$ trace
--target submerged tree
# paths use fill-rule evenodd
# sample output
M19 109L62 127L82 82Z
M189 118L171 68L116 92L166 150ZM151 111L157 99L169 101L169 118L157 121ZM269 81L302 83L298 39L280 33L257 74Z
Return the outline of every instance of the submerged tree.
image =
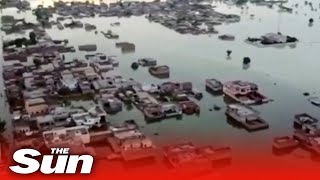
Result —
M36 35L33 31L29 33L29 36L31 44L36 44L37 43L36 36Z
M34 59L33 62L34 63L36 67L40 67L42 63L41 60L37 59Z
M35 13L34 13L37 19L37 20L41 19L43 14L42 15L42 10L39 8L38 7L35 11Z
M25 45L27 40L26 38L18 38L14 40L14 43L16 47L22 47L22 45Z
M243 64L249 64L251 61L252 60L248 57L244 57L243 62Z
M7 4L7 0L1 0L0 3L0 8L2 8L6 6Z

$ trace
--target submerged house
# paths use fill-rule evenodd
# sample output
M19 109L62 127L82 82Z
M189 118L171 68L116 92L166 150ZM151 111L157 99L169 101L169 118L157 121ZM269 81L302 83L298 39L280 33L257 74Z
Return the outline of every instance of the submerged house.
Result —
M258 130L265 129L269 127L268 123L260 117L259 112L251 108L251 107L240 104L231 104L227 106L226 113L227 116L242 126L249 131L253 131Z
M143 159L150 158L154 158L156 152L155 150L155 146L151 140L147 137L139 130L134 122L128 124L128 122L123 125L118 127L111 127L112 136L108 138L108 142L109 142L114 152L120 154L123 160L127 161Z
M243 104L248 104L246 105L253 104L258 104L265 103L269 101L266 97L259 93L258 85L255 84L250 82L243 81L237 80L239 81L233 81L227 82L223 84L223 93L228 97L229 97L234 100Z
M101 94L99 98L98 98L101 102L103 105L105 110L109 113L114 113L118 112L122 110L122 104L120 100L114 97L116 96L112 95L114 94L104 93L102 94Z
M287 37L281 34L277 33L267 33L267 34L262 36L261 39L262 37L262 43L267 44L283 43L286 43L287 41Z

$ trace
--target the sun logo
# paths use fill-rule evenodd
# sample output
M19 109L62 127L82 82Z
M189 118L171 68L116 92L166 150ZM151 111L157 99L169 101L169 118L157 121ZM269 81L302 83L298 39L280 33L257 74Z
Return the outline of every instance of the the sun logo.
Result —
M93 157L90 155L69 155L69 148L51 148L51 155L43 155L43 158L41 164L35 159L33 157L39 156L42 154L38 151L33 149L21 149L15 152L13 156L14 161L20 164L15 166L10 166L10 168L13 172L21 174L30 174L35 172L39 170L44 174L75 174L76 172L79 161L82 161L82 165L80 173L83 174L89 174L91 171L93 163ZM55 167L52 167L52 163L54 156L58 156Z

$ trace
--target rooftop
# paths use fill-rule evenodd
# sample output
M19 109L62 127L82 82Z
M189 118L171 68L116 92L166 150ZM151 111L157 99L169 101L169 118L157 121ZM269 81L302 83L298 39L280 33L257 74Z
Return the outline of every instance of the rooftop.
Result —
M28 99L26 100L26 104L30 105L29 106L41 104L46 104L46 101L42 98L37 98L33 99Z
M141 132L136 129L132 130L125 131L115 132L114 135L115 137L121 140L127 139L131 139L141 137L143 136Z
M257 112L251 108L249 107L237 104L231 104L229 105L228 106L228 107L233 109L236 110L237 110L237 114L239 114L241 116L247 116L256 115L259 113Z

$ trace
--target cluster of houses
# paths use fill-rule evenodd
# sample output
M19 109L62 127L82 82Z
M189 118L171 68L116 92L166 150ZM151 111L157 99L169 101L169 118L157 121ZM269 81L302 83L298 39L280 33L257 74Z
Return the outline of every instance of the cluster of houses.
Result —
M67 51L59 51L69 47L64 44L60 44L58 50L54 41L48 36L44 30L38 29L34 31L37 37L38 43L30 47L8 47L4 49L4 57L6 57L3 66L3 75L6 95L10 110L13 116L12 121L16 148L27 146L37 148L43 147L47 149L54 147L70 146L89 152L85 147L96 139L96 136L114 137L116 142L132 139L130 132L127 136L121 136L121 132L116 130L110 126L108 118L108 113L115 113L122 110L122 102L115 95L120 89L124 89L140 84L132 79L125 79L115 69L119 64L117 60L113 57L100 53L87 54L84 60L75 59L67 61L62 53ZM96 103L89 107L75 107L67 105L73 98L88 98ZM135 139L135 143L146 141L141 133ZM15 53L21 55L22 51L26 57L22 59L17 55L15 59L12 54ZM120 146L120 151L129 149L128 148ZM94 153L90 149L90 153Z
M6 96L12 115L12 120L15 148L30 147L46 152L53 147L70 147L73 152L89 153L95 155L94 143L106 143L113 152L105 155L107 159L118 159L128 161L147 158L153 158L157 155L156 147L150 138L144 134L134 120L127 120L121 125L113 125L109 120L110 115L121 111L124 105L130 104L136 106L144 115L147 122L174 117L178 118L185 114L198 114L200 109L196 102L202 98L202 93L194 89L191 82L166 82L158 84L142 84L132 79L126 79L116 70L119 63L114 56L108 56L103 53L93 53L85 55L84 59L66 59L63 53L75 48L62 41L53 40L42 28L34 30L37 41L35 45L24 47L9 46L4 48L3 76ZM95 103L89 107L68 105L75 99L88 99Z
M100 53L93 53L85 55L84 59L66 60L63 53L75 49L62 41L52 40L44 30L38 29L33 31L37 37L37 44L26 47L5 47L4 52L5 61L3 67L3 75L7 97L13 117L13 125L16 142L20 146L30 146L37 147L44 146L48 148L56 146L61 147L67 144L95 155L94 150L86 148L97 140L106 142L111 148L113 153L107 156L108 159L132 160L155 156L155 146L151 140L141 132L138 125L133 121L126 121L123 125L117 126L110 124L108 116L122 110L123 105L133 105L143 113L146 123L171 118L180 118L184 115L200 114L200 109L197 102L204 95L195 89L191 82L163 82L159 84L148 84L140 83L132 79L126 79L116 70L119 63L115 57ZM235 81L222 83L214 79L208 79L205 87L215 93L223 93L240 104L229 105L226 112L228 116L240 122L249 130L263 129L269 126L258 115L255 111L249 108L241 107L247 105L267 102L266 98L258 92L258 86L249 82ZM74 98L88 98L96 103L89 108L68 106L67 102ZM25 55L23 59L12 55L13 53ZM142 65L151 59L137 61ZM106 138L96 138L101 135ZM209 159L202 154L202 158ZM196 153L201 152L197 149Z
M157 152L154 144L151 139L145 136L139 129L138 125L132 120L126 120L122 125L118 126L110 126L110 132L112 135L107 138L107 142L108 141L112 149L115 154L110 154L107 159L115 159L120 158L126 161L129 161L143 159L151 159L155 158Z
M145 15L148 20L158 23L177 32L185 34L208 34L217 32L214 28L215 25L219 25L223 23L231 23L240 21L240 16L232 14L225 14L215 11L213 6L209 3L204 4L202 0L185 0L181 1L175 0L170 0L166 1L157 1L143 2L135 1L125 2L121 1L107 4L103 3L97 4L86 2L74 2L70 3L61 1L55 1L53 7L46 8L39 6L36 10L39 17L50 17L55 13L60 16L69 17L71 16L75 18L93 17L97 15L103 17L121 17L140 16ZM59 23L60 29L64 29ZM105 34L107 38L110 35ZM203 23L206 27L202 27ZM81 27L83 27L82 23Z
M269 127L268 123L260 117L260 113L249 105L254 105L266 103L270 101L269 99L259 92L259 89L257 84L251 82L238 80L223 83L216 79L212 78L205 81L206 86L206 90L210 93L214 95L224 95L225 101L229 102L226 109L225 113L227 117L227 119L232 121L228 121L235 125L239 125L249 131L253 131L265 129Z
M138 84L122 89L116 93L117 97L126 103L132 104L136 106L137 108L143 112L146 121L149 122L162 119L176 117L181 117L183 113L188 114L195 114L200 113L200 109L196 102L196 101L202 98L202 93L195 90L190 82L184 82L180 83L176 82L165 82L157 85L153 84L143 85Z
M293 136L288 136L278 137L274 138L273 145L273 152L278 155L285 154L289 153L296 149L296 148L301 147L311 152L311 154L318 156L320 155L320 130L318 126L318 124L319 120L316 118L308 114L304 113L300 114L296 114L294 117L293 126L294 129Z

